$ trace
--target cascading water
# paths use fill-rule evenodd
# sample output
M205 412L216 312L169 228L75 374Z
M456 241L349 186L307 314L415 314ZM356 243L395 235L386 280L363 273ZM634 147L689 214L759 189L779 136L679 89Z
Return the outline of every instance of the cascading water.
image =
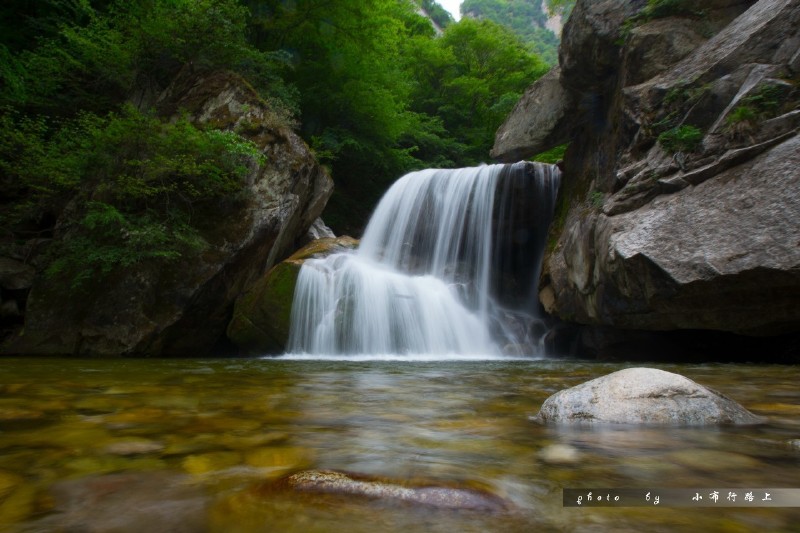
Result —
M532 162L450 170L427 170L411 173L398 180L383 197L368 225L358 250L306 261L300 271L295 290L289 346L291 352L321 355L346 354L378 355L382 354L501 355L504 346L531 346L530 323L537 315L536 289L545 237L552 216L560 177L557 167Z

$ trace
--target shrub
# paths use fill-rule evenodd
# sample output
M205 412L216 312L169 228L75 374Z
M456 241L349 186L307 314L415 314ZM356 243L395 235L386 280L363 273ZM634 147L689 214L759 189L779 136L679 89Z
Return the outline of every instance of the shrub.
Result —
M726 118L726 123L730 126L737 124L748 122L752 123L757 119L758 115L757 111L753 108L747 105L740 105L730 112Z
M541 153L533 157L533 161L545 163L553 164L557 163L563 159L568 146L568 144L563 144Z
M694 0L648 0L646 7L642 10L641 15L647 20L662 18L673 16L702 16L703 12L697 9L697 2Z
M3 178L17 183L15 197L1 219L6 230L24 235L24 225L44 220L59 221L59 238L51 251L50 275L67 274L76 286L98 274L108 274L117 267L127 267L145 260L171 261L205 246L200 232L213 209L215 213L242 200L243 180L249 168L261 157L255 145L233 132L200 129L185 119L170 123L127 106L121 112L102 117L86 113L71 121L48 126L44 120L3 118L0 133L17 132L15 137L0 137L0 170Z
M603 207L605 199L605 195L600 191L595 190L590 193L589 198L589 202L593 208L597 209L601 209Z
M617 44L621 45L635 27L656 19L674 16L701 17L706 13L696 7L698 2L691 0L648 0L646 5L640 12L624 21L621 28L621 40Z
M703 137L703 132L694 126L688 125L683 125L663 132L658 137L658 141L665 150L670 153L694 151L699 145Z
M754 114L761 118L770 118L778 115L781 109L786 102L791 91L791 86L787 85L769 84L764 84L748 95L741 99L742 107L747 107L751 108Z
M758 121L768 119L779 115L782 109L789 100L788 96L791 91L791 87L787 85L765 84L741 99L738 104L726 117L726 133L733 137L751 132L756 129Z

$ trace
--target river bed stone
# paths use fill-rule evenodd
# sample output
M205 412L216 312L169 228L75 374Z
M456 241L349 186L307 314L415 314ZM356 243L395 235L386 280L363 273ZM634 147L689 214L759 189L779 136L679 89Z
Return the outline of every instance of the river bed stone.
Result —
M578 463L581 458L581 454L575 447L565 444L553 444L548 446L547 446L539 451L539 458L545 463L558 465L559 464L565 465Z
M652 368L630 368L612 373L557 393L547 399L539 412L533 419L538 422L549 423L691 425L736 424L756 424L764 421L732 400L715 391L702 386L680 375Z
M115 455L126 456L148 454L162 451L165 447L163 443L146 439L122 439L110 443L105 447L104 451L109 454Z
M310 470L296 473L280 480L271 487L305 493L331 494L381 500L387 502L402 503L446 509L479 511L486 512L501 512L506 510L508 504L501 498L486 491L470 488L427 485L411 486L395 481L386 481L332 471Z

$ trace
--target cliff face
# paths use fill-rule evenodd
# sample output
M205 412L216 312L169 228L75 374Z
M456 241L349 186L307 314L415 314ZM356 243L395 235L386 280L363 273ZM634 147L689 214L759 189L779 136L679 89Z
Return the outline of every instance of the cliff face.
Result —
M567 321L632 330L713 330L752 335L775 335L800 332L800 151L800 3L796 0L713 0L696 9L678 1L673 12L656 13L643 1L579 1L563 32L559 68L532 86L498 132L492 155L501 161L527 157L568 141L562 192L539 294L548 311Z
M125 355L153 356L164 355L197 356L208 354L217 349L231 315L234 300L275 264L289 255L324 208L333 188L332 180L318 164L306 144L282 123L244 80L230 73L220 72L199 75L186 72L180 75L157 101L156 106L162 116L175 117L185 113L195 123L238 132L256 144L263 157L262 163L253 163L240 192L242 202L219 208L214 223L205 224L202 237L209 245L203 253L165 266L142 263L86 288L77 296L56 282L41 275L33 281L25 312L25 328L2 348L4 353L114 356Z

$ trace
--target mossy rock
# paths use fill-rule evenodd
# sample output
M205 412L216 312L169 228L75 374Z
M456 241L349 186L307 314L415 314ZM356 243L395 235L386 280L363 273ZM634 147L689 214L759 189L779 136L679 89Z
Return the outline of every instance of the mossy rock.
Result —
M249 355L260 355L281 353L286 349L291 325L291 311L296 282L301 266L307 259L322 257L356 247L359 241L347 236L321 239L313 241L273 268L247 292L236 301L233 317L228 327L227 334L230 340L237 345L242 353Z

